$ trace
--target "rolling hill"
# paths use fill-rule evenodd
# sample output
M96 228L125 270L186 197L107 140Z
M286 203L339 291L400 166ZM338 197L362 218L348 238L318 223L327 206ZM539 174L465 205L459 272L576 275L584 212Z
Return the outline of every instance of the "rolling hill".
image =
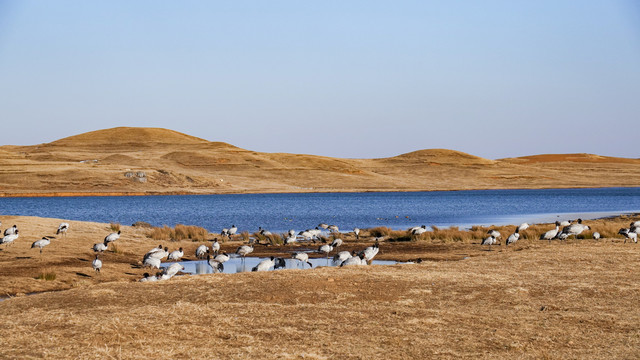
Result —
M414 191L515 188L543 188L637 186L640 167L640 159L615 158L589 154L551 154L494 160L486 159L457 151L442 149L420 150L388 158L370 159L343 159L301 154L263 153L242 149L223 142L213 142L167 129L120 127L89 132L34 146L0 146L0 196L59 195L151 194L191 193L196 194L229 193L392 191Z

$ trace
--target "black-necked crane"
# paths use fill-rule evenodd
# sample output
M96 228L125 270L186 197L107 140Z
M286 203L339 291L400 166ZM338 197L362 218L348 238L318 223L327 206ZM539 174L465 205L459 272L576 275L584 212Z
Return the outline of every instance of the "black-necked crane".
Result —
M354 255L348 251L341 251L334 255L333 260L336 263L341 263L347 259L351 257L355 255L355 251L354 254Z
M337 238L333 240L334 241L330 244L333 248L337 248L339 247L343 244L343 240L339 238Z
M263 236L266 237L272 236L272 233L269 231L264 229L263 230L260 226L259 229L258 233Z
M151 282L156 281L158 280L156 276L154 275L150 275L150 274L145 272L143 275L143 278L138 281L141 282Z
M6 235L1 239L0 240L0 245L6 245L8 246L14 243L15 240L19 237L19 233L17 229L14 233L7 235Z
M321 223L316 226L322 229L326 229L325 230L329 228L329 225L325 223Z
M353 229L354 235L355 233L356 240L359 240L360 229L356 227L356 228Z
M307 253L299 252L295 252L297 253L293 253L292 258L299 261L299 262L302 266L304 269L304 263L307 263L310 267L311 268L313 267L311 263L312 262L307 261L309 260L309 257Z
M592 235L593 239L598 240L599 240L601 236L599 232L594 232Z
M172 260L177 261L181 259L184 255L183 248L181 247L180 246L179 250L175 250L169 253L167 259L167 260L171 261Z
M217 239L215 239L211 247L211 251L215 254L219 254L218 253L220 249L220 244ZM206 249L206 246L205 247Z
M222 264L226 262L230 259L230 257L227 253L223 252L223 253L215 255L213 258L213 260Z
M540 240L548 240L549 242L550 243L552 239L553 239L558 235L560 224L560 222L556 221L555 224L555 229L550 230L546 232L540 236Z
M61 234L66 237L66 234L69 228L69 223L63 222L59 225L56 234Z
M207 246L203 244L199 246L198 247L195 252L195 256L199 259L201 259L205 258L208 252L209 251Z
M155 268L159 269L161 265L161 259L152 257L147 257L147 258L143 260L143 267L148 267Z
M155 248L150 251L144 255L143 260L147 259L148 258L153 258L161 260L169 255L168 247L164 247L164 249L159 248Z
M164 269L164 271L160 278L160 280L167 280L171 278L181 271L185 269L184 268L180 263L174 263Z
M252 252L253 252L254 249L252 245L243 245L239 247L236 250L235 254L241 257L244 262L245 257Z
M119 239L121 232L122 231L118 230L119 231L111 233L105 237L104 242L110 243L108 242L113 242Z
M16 234L18 233L17 225L14 224L12 227L5 229L4 233L4 237L5 236Z
M375 244L364 249L361 253L362 255L363 253L364 258L367 263L373 259L377 254L379 251L379 243L377 239L376 240Z
M338 233L339 231L339 227L336 225L329 225L328 228L329 231L332 232Z
M297 242L297 237L295 234L295 232L293 235L289 233L288 236L285 237L284 241L284 245L288 245Z
M529 228L530 226L527 222L523 223L518 226L518 230L521 231L523 231Z
M99 273L101 271L102 265L103 265L101 260L99 259L99 255L96 255L95 258L92 263L92 267L95 271Z
M272 267L275 265L275 260L274 256L270 256L270 258L261 261L259 264L252 268L252 272L263 271L267 271Z
M360 255L354 256L353 256L343 261L340 265L342 267L346 266L359 265L367 265L367 260L365 259L365 255L362 253L358 254Z
M230 229L228 230L229 236L230 237L236 234L238 229L237 228L235 225L232 225Z
M221 273L224 271L224 267L222 262L217 261L208 254L207 255L207 262L209 266L213 268L214 273L218 272Z
M576 236L580 234L584 231L586 230L590 230L590 227L586 225L582 224L582 219L578 219L577 223L574 223L564 227L562 230L562 234L567 234L567 236Z
M32 248L39 248L40 250L40 254L42 254L42 249L46 246L50 244L50 238L46 237L43 237L43 238L32 243L31 249Z
M108 246L108 242L104 242L102 243L98 243L94 244L92 248L94 252L103 252L107 250Z
M488 230L487 233L488 235L492 236L497 239L498 238L502 237L501 236L500 232L494 229L490 229L492 230Z
M519 228L516 228L514 233L509 236L506 240L505 242L506 246L513 244L519 240L520 236L519 232Z
M482 240L481 245L488 245L489 247L489 251L491 251L491 246L496 244L497 242L496 238L492 235L490 235L486 238Z

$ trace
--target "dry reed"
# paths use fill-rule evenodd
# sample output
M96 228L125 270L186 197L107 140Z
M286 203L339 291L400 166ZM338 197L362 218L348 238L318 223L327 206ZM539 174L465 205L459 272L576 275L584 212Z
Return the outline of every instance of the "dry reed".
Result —
M206 241L209 233L208 230L201 227L187 225L177 224L174 229L166 225L162 227L152 227L147 236L155 240L173 240L171 241L180 240Z

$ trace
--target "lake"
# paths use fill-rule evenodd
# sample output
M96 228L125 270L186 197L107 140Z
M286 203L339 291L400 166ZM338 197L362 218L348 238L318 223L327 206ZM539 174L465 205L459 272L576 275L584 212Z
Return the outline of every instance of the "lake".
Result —
M182 224L202 226L215 233L234 224L242 231L254 232L260 226L273 232L283 232L289 229L301 230L314 227L322 222L339 226L341 230L350 231L355 227L365 228L379 226L401 229L419 225L456 226L517 224L522 222L537 223L581 217L587 219L640 211L640 188L594 188L586 189L502 190L411 192L350 193L276 194L200 195L77 197L0 198L0 215L18 215L48 217L82 221L113 222L129 225L137 221L144 221L156 226Z

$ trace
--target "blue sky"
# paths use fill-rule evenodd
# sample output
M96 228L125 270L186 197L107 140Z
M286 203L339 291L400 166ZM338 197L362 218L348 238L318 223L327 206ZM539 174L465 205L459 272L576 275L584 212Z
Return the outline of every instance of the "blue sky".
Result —
M583 152L639 158L637 128L640 121L640 5L634 1L230 1L0 1L0 144L37 144L88 131L119 126L163 127L257 151L301 153L354 158L384 157L426 148L450 148L489 158L538 154Z

